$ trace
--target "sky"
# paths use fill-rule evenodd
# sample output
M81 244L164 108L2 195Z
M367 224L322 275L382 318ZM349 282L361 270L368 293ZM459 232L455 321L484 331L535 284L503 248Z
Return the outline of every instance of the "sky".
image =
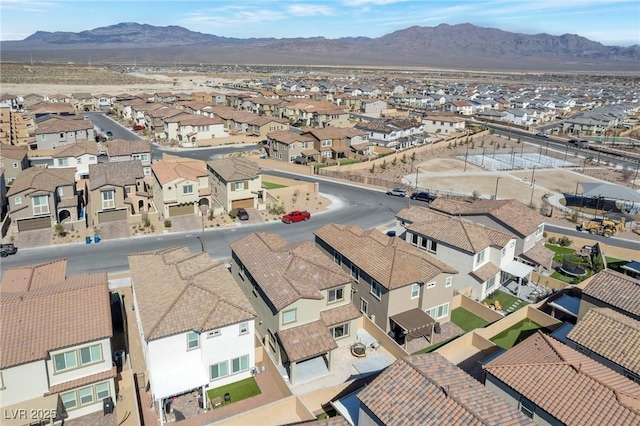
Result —
M443 23L451 25L465 23L528 34L546 33L551 35L576 34L606 45L627 46L640 43L640 0L484 0L459 1L405 0L230 0L171 1L132 0L126 1L100 0L0 0L0 40L21 40L38 31L59 31L78 32L125 22L134 22L159 26L178 25L194 31L221 36L238 38L267 37L281 38L322 36L329 38L356 36L377 37L412 26L436 26Z

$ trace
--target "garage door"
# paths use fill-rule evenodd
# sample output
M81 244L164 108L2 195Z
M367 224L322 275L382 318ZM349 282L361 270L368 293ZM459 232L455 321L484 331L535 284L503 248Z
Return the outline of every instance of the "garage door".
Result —
M249 199L238 200L232 201L232 209L243 208L253 208L254 206L254 202L253 198L249 198Z
M169 209L169 216L172 217L184 215L194 214L194 208L193 204L186 204L188 205L178 206L170 206Z
M104 223L122 220L127 220L127 210L111 210L113 211L98 212L98 219L99 223Z
M49 216L42 217L22 220L18 221L18 228L19 232L34 230L42 229L51 228L52 224L51 219Z

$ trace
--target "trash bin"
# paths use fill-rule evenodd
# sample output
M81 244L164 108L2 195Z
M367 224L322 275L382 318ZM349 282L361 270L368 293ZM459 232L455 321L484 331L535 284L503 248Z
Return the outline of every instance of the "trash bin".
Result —
M120 372L122 371L126 358L126 355L124 350L119 350L114 352L114 362L116 363L117 371Z
M114 405L112 397L108 397L103 399L103 415L105 415L113 413L114 407Z
M94 241L95 243L99 243L100 241L100 236L97 234L95 234L94 237Z
M87 236L85 239L86 244L91 244L92 239L91 238L90 236Z

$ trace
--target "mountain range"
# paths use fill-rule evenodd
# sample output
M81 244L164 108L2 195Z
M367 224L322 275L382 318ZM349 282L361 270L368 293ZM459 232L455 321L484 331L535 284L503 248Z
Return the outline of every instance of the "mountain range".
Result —
M323 37L301 38L230 38L195 32L179 26L164 27L134 23L122 23L80 32L49 32L39 31L20 41L4 41L0 43L0 60L8 62L73 62L159 64L170 62L185 64L320 65L339 66L423 67L441 69L512 71L562 71L599 72L637 71L640 60L640 46L606 46L578 35L566 34L559 36L545 34L527 35L467 24L450 25L444 24L433 27L414 26L376 38L358 37L327 39Z

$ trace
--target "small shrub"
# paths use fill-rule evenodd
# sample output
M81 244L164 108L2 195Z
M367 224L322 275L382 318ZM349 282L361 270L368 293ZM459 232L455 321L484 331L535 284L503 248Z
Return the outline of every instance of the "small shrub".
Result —
M563 247L567 247L571 245L573 241L566 236L562 236L562 237L558 239L558 244Z
M557 240L556 237L553 236L549 238L548 241L549 244L555 244L553 245L557 244Z
M394 158L391 163L393 167L394 165L394 168L397 164L397 158Z
M406 153L403 153L403 157L402 155L400 162L401 160L402 164L406 164L407 161L406 157Z
M285 213L285 209L284 205L280 204L276 205L274 205L270 208L269 213L275 215L280 215Z
M570 221L575 224L576 223L578 222L579 218L579 216L577 212L574 212L570 218Z
M170 219L166 219L164 222L164 227L167 228L171 228L172 224L171 220Z
M372 164L372 165L369 170L370 173L375 173L375 164Z
M380 164L380 168L383 170L386 170L387 166L386 159L384 159L381 165Z
M145 217L144 220L144 227L149 228L151 226L151 222L149 218L147 217Z
M543 238L545 238L546 239L548 234L547 233L545 230L543 233Z
M231 219L235 219L237 217L238 213L238 209L233 209L229 212L229 216Z

